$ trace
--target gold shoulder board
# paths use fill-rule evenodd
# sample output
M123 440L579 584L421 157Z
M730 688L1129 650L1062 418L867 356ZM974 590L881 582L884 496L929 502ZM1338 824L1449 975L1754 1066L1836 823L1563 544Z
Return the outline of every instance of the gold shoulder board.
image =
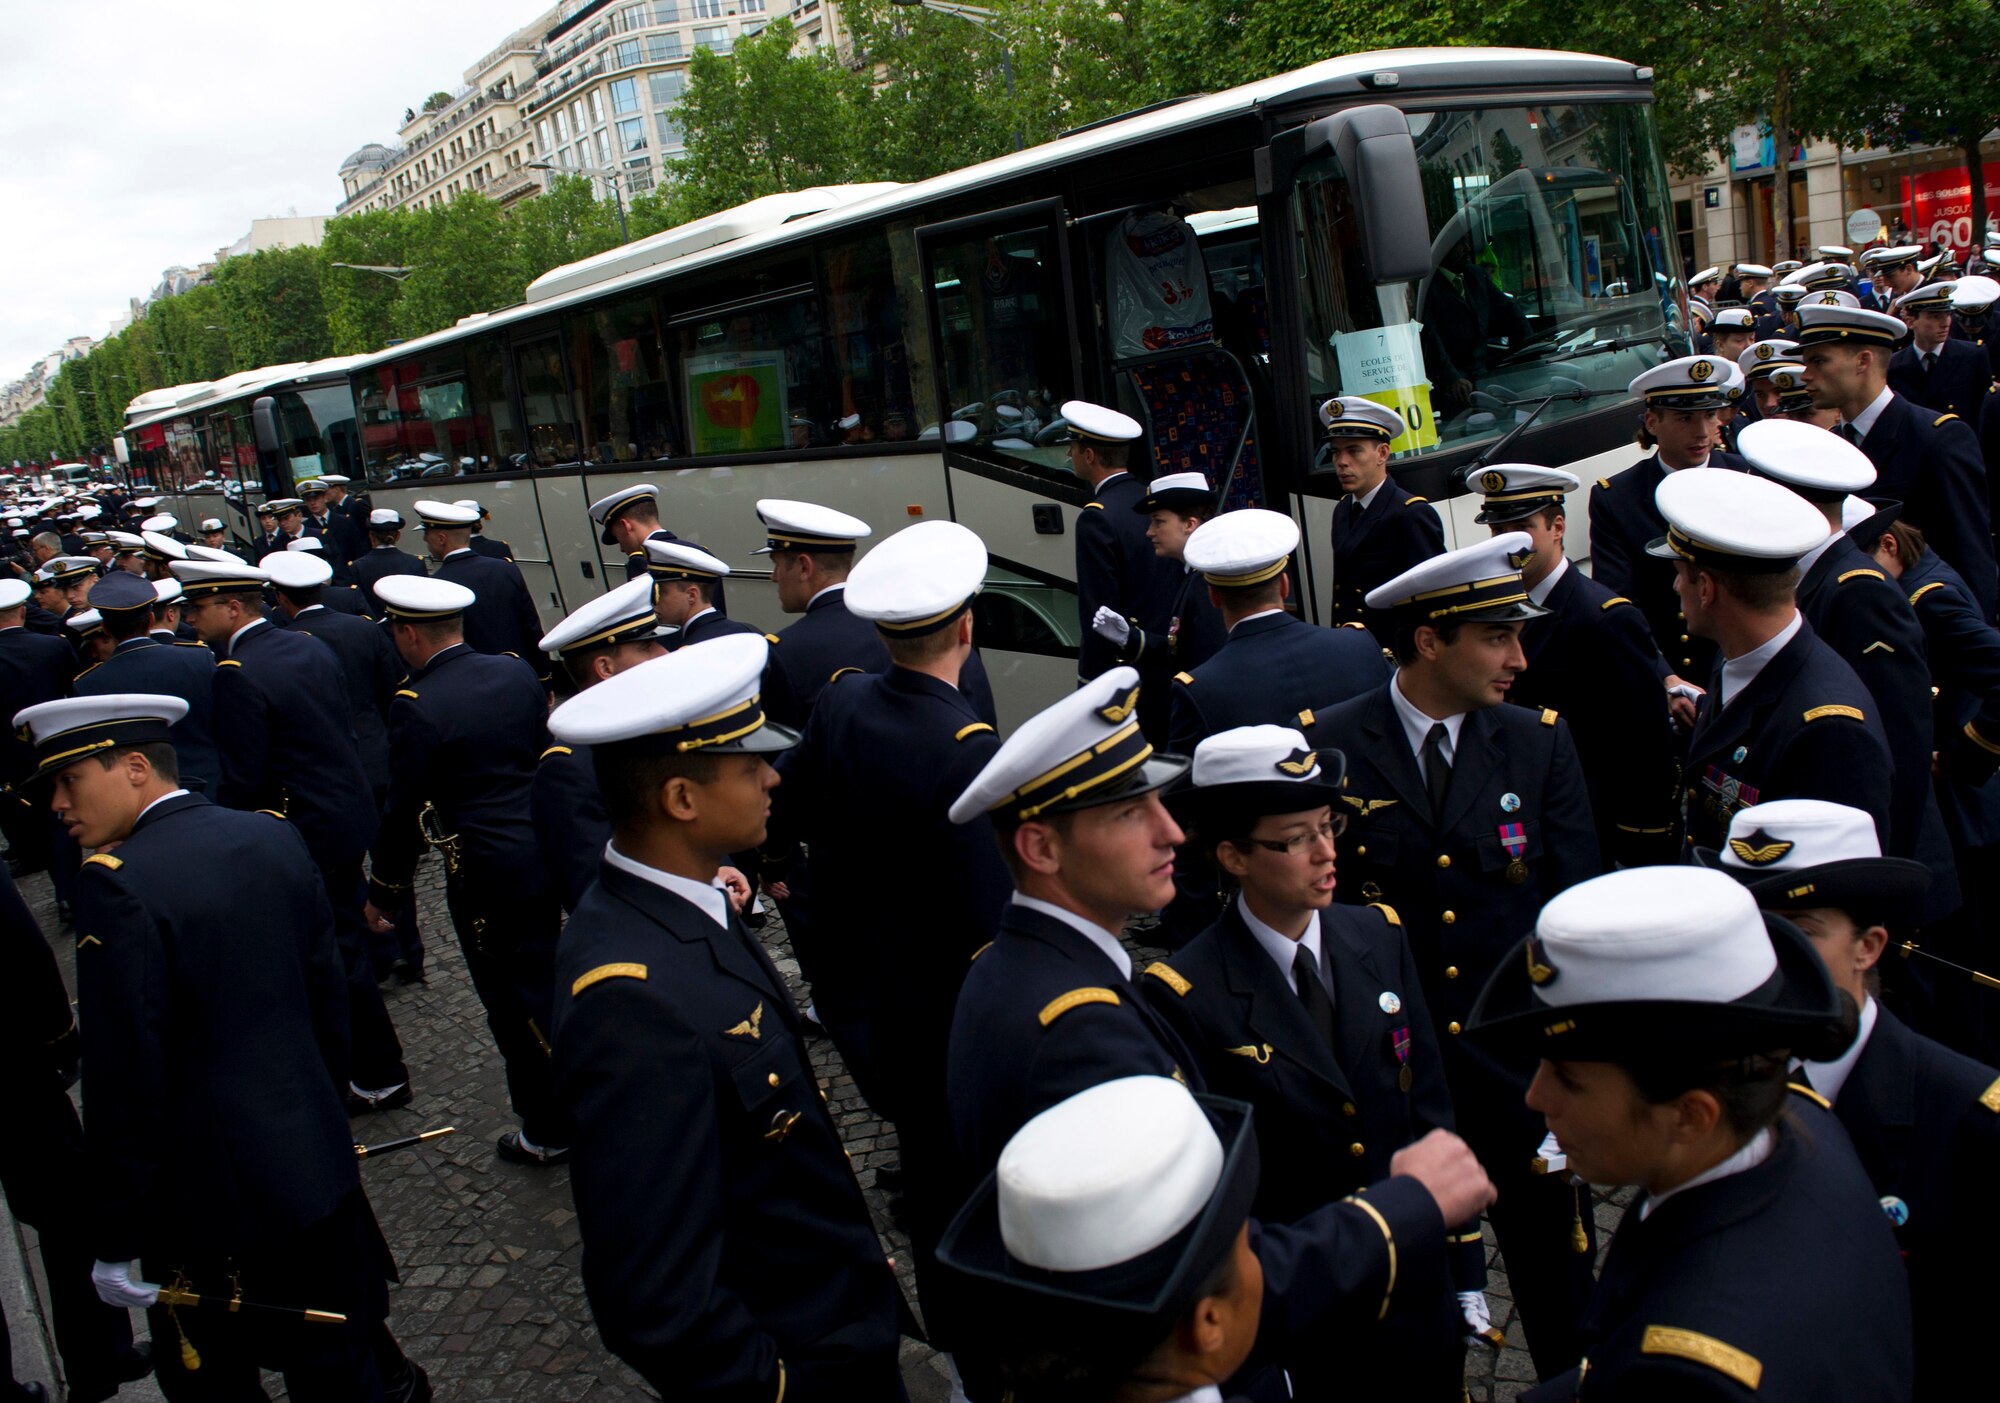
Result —
M1837 583L1843 584L1855 578L1870 578L1882 581L1885 577L1881 571L1865 568L1858 568L1843 573L1837 577Z
M1859 721L1865 721L1865 714L1858 708L1842 705L1823 705L1807 710L1804 714L1804 721L1809 722L1830 717L1842 717Z
M572 984L572 997L577 996L596 983L613 978L629 978L644 981L648 978L647 965L640 963L620 962L601 965L578 977Z
M1608 610L1617 605L1622 604L1631 604L1632 602L1629 598L1622 596L1615 596L1605 601L1601 606L1601 610Z
M416 691L408 689L399 689L394 695L398 697L406 697L412 699L419 699L419 695Z
M84 860L83 866L97 865L105 867L110 870L115 871L121 868L123 864L122 860L110 854L104 853L98 853Z
M1982 1094L1978 1099L1980 1105L1991 1112L2000 1113L2000 1079L1996 1079Z
M1424 504L1428 502L1427 496L1411 496L1405 499L1405 505Z
M88 675L103 665L102 662L97 662L86 668L81 672L76 675L78 679Z
M1954 413L1945 413L1934 420L1933 427L1937 427L1950 420L1956 419L1960 416Z
M1989 740L1977 732L1976 722L1968 721L1962 730L1963 734L1976 745L1990 753L2000 754L2000 744Z
M1825 1110L1832 1110L1831 1103L1823 1096L1804 1084L1788 1081L1786 1089L1812 1102Z
M1609 485L1608 479L1602 478L1596 480L1596 486L1600 488L1608 489Z
M1038 1018L1042 1026L1047 1027L1068 1011L1079 1006L1099 1003L1119 1006L1121 1000L1116 992L1102 987L1085 987L1070 991L1051 1001L1041 1009Z
M1310 708L1299 711L1296 719L1298 727L1303 730L1311 729L1315 723L1314 712Z
M1946 581L1933 581L1920 587L1908 597L1913 606L1927 593L1944 587Z
M537 760L544 760L557 755L573 755L572 748L561 745L552 745L540 754Z
M1148 965L1143 972L1161 981L1181 997L1185 997L1191 990L1191 983L1165 962L1155 961Z
M828 686L847 675L854 675L863 673L861 668L849 666L835 670L828 678Z
M1679 1328L1655 1325L1647 1327L1642 1338L1641 1350L1644 1354L1673 1356L1706 1365L1750 1390L1755 1390L1761 1381L1762 1365L1754 1356L1707 1335Z
M770 633L765 633L764 636L768 643L774 645L780 642L778 635Z
M233 659L222 659L217 662L217 667L241 667L240 661Z
M1402 923L1399 915L1393 907L1383 902L1372 902L1367 904L1380 911L1388 923L1394 927L1400 927Z
M986 722L975 722L960 728L955 734L954 739L961 742L976 734L983 733L995 733L995 728Z
M1096 509L1103 510L1103 504L1099 502L1093 501L1086 504L1084 509Z
M1553 709L1544 708L1540 713L1540 723L1545 726L1555 726L1559 713Z
M1340 624L1339 627L1347 629L1354 629L1365 630L1367 625L1361 622L1351 621Z
M970 957L969 961L975 961L992 947L993 942L989 941L974 951Z
M1176 673L1173 680L1185 685L1191 685L1194 680L1190 674L1184 671Z

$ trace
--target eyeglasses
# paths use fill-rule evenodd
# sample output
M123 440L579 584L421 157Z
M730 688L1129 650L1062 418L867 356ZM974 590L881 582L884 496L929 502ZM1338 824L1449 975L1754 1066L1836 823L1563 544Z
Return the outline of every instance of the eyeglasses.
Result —
M1348 822L1345 815L1332 815L1317 827L1284 840L1273 840L1250 837L1248 841L1271 852L1287 856L1296 856L1304 852L1317 840L1332 842L1345 832Z

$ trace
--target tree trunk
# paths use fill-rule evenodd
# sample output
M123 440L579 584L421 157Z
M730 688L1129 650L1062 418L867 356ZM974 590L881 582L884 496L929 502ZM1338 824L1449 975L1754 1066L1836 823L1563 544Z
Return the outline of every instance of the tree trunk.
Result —
M1777 76L1770 118L1774 153L1772 202L1773 246L1770 257L1773 263L1792 258L1790 242L1792 224L1789 161L1792 149L1790 137L1791 107L1789 71L1781 69Z
M1969 255L1977 255L1986 245L1987 210L1983 174L1983 160L1980 141L1981 133L1973 136L1963 147L1970 186L1970 207L1971 229Z

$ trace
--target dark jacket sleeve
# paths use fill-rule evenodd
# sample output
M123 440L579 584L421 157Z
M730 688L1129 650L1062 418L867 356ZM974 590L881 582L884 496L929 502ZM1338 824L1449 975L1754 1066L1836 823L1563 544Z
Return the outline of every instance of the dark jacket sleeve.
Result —
M1434 1300L1447 1289L1445 1235L1436 1201L1416 1179L1405 1176L1379 1181L1351 1199L1329 1204L1290 1225L1251 1223L1251 1244L1264 1271L1265 1295L1257 1348L1282 1358L1303 1348L1322 1347L1324 1332L1371 1325L1405 1302Z
M1171 683L1169 718L1169 748L1172 753L1191 757L1197 744L1208 735L1207 725L1194 694L1194 684L1176 680Z
M1929 459L1935 487L1933 518L1920 523L1934 547L1960 572L1985 618L1993 619L2000 588L1989 525L1990 511L1985 468L1977 436L1962 420L1948 419L1933 426ZM1926 412L1912 403L1912 411L1920 415Z
M1972 786L1986 782L2000 767L2000 631L1980 617L1975 605L1954 586L1941 580L1912 594L1912 604L1925 628L1931 675L1940 686L1973 699L1978 710L1962 729L1952 733L1938 732L1933 738L1944 769L1955 779Z
M1591 532L1591 573L1593 578L1617 594L1628 595L1633 593L1638 564L1634 545L1626 536L1609 505L1611 488L1604 485L1593 486L1588 501L1588 515Z
M270 717L263 693L239 665L218 664L212 688L213 733L223 742L217 746L221 783L214 799L224 806L244 810L281 809L281 792L270 762Z
M391 778L389 797L370 862L369 899L385 910L408 886L426 847L418 817L432 789L432 762L439 740L435 729L417 706L400 697L391 704L389 729Z
M582 783L586 772L569 757L552 748L538 763L531 792L531 815L539 849L566 911L573 910L584 892L596 878L610 826L597 785Z
M0 1082L0 1104L11 1104L16 1081L46 1077L52 1082L73 1072L77 1049L76 1022L56 959L10 875L0 869L0 1043L14 1072Z
M1579 882L1601 875L1604 869L1593 817L1579 759L1567 723L1557 718L1544 790L1543 841L1550 879L1544 897L1551 897Z
M522 659L534 672L538 681L547 686L551 681L551 664L548 656L536 646L544 632L540 619L525 581L518 567L508 560L514 585L514 604L523 645Z
M1121 613L1119 594L1118 541L1101 505L1091 504L1079 513L1076 531L1078 603L1081 638L1079 673L1082 680L1092 679L1117 664L1117 649L1093 630L1092 622L1098 607L1109 607Z

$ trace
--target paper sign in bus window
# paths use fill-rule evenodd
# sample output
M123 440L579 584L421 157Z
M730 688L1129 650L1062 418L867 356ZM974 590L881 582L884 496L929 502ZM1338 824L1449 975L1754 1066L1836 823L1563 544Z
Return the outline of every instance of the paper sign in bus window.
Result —
M1394 453L1436 446L1439 437L1431 408L1429 381L1424 371L1421 344L1422 323L1413 321L1335 335L1334 344L1339 370L1340 393L1364 396L1397 411L1405 420L1406 430L1390 444Z
M694 355L685 360L694 454L700 455L780 449L786 446L787 404L783 351Z

